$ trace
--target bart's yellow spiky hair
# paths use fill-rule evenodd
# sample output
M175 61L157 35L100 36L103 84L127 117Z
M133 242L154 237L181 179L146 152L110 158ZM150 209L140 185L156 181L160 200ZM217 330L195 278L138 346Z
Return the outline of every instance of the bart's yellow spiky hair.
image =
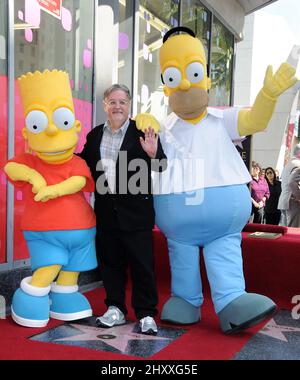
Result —
M51 104L57 99L67 102L73 108L72 92L71 91L69 77L67 72L55 69L51 71L47 70L42 72L36 71L33 73L29 72L25 75L18 78L20 93L25 113L33 105L41 104L47 106Z

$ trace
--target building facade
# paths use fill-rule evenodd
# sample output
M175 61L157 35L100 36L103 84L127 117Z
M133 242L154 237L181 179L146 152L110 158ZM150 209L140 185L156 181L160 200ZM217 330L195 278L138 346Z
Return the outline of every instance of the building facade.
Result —
M265 9L245 17L244 40L237 45L236 52L236 67L234 81L234 105L251 106L262 86L267 66L271 64L275 72L281 63L287 61L296 68L300 69L299 61L300 53L300 46L297 46L298 36L295 36L287 22L283 17L267 13ZM297 85L287 91L283 96L279 98L275 112L267 130L263 132L255 134L252 140L252 156L253 160L258 162L264 167L272 166L281 173L284 166L290 157L294 145L299 142L298 116L297 109L299 109L298 102L298 92Z
M20 221L24 208L23 192L14 188L8 183L2 169L8 159L27 149L21 133L24 123L24 117L16 79L21 75L38 70L59 69L68 71L75 105L76 117L83 125L78 150L79 152L90 129L104 120L102 105L103 92L107 87L116 82L126 84L133 94L132 109L133 116L139 112L150 112L161 120L168 112L168 105L163 93L160 75L158 52L165 32L175 26L181 25L190 27L204 43L209 65L209 74L212 79L212 88L210 92L210 106L231 106L233 102L233 78L235 63L235 45L241 40L245 14L271 2L258 0L232 0L224 2L209 0L200 1L196 0L115 0L111 1L93 0L1 0L0 5L0 142L1 146L0 169L0 294L9 297L20 281L24 273L30 270L29 254L20 229Z

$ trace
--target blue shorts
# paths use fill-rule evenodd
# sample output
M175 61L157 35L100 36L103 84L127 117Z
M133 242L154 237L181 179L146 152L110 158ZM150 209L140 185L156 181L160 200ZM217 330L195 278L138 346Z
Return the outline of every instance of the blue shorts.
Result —
M88 229L49 231L23 231L24 236L30 253L31 263L32 270L52 265L61 265L63 271L73 271L80 272L90 270L96 268L97 266L95 243L96 227Z

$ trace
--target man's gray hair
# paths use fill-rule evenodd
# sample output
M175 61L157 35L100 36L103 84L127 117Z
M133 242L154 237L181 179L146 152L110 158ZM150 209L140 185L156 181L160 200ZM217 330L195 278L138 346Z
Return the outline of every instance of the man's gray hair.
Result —
M126 93L128 99L131 100L131 98L130 91L126 85L120 84L113 84L113 85L109 87L109 88L105 90L104 95L104 99L108 98L108 97L111 93L115 91L120 90Z

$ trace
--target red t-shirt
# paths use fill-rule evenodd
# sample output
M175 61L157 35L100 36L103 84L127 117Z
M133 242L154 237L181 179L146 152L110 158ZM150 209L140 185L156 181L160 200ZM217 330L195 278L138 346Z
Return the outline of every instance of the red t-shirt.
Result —
M22 216L21 225L22 230L40 231L59 230L88 229L95 226L96 222L94 211L84 196L84 191L90 192L94 192L94 183L89 169L85 161L79 157L74 155L69 161L61 164L48 164L36 156L26 153L15 157L9 161L26 165L40 173L44 178L48 186L57 184L73 176L84 176L87 180L84 188L80 191L74 194L62 196L55 199L51 199L46 202L34 201L35 194L32 191L32 185L23 181L11 181L16 187L23 187L25 198L25 210Z

